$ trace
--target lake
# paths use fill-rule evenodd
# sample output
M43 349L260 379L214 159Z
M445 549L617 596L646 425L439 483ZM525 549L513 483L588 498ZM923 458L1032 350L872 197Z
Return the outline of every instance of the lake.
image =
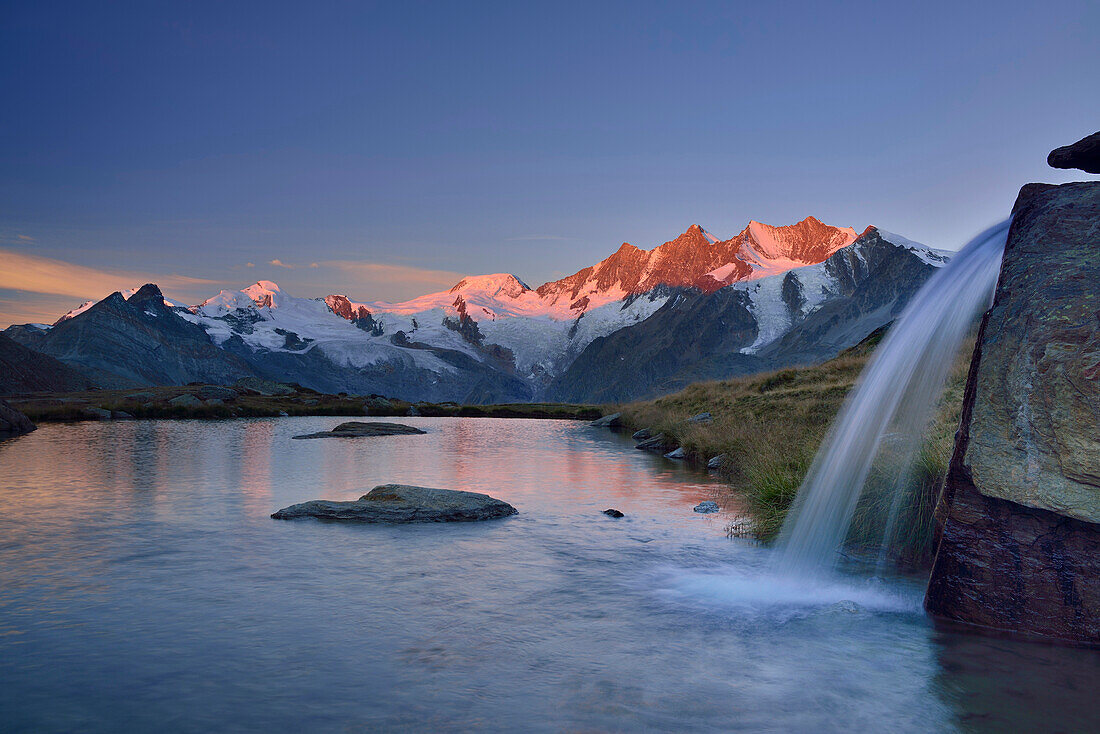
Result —
M707 517L691 509L722 489L710 477L683 465L635 450L629 438L569 421L404 418L427 435L293 442L292 435L331 429L341 419L313 417L224 421L142 421L43 425L34 433L0 442L0 731L362 731L366 730L497 731L1079 731L1100 729L1100 652L938 630L921 610L923 579L842 579L812 588L771 579L768 548L724 535L737 506ZM376 485L393 482L484 492L515 505L518 516L480 523L385 526L272 520L273 510L312 498L354 499ZM620 520L601 514L611 506L627 514Z

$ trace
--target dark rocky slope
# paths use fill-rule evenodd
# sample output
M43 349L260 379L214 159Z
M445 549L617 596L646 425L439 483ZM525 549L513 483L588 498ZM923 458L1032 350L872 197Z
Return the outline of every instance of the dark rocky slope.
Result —
M242 377L256 375L255 371L241 358L212 344L210 338L202 328L185 320L164 303L162 294L157 286L148 283L126 300L118 291L75 317L63 321L35 338L29 346L85 372L101 387L119 387L184 384L195 381L217 384L229 384Z
M955 450L937 513L938 549L926 597L926 607L932 613L951 620L1020 633L1100 644L1100 183L1074 183L1061 186L1025 185L1018 198L993 308L986 315L973 358Z
M84 390L93 386L93 381L78 370L54 358L31 349L0 333L0 394L20 394L32 392L67 392Z

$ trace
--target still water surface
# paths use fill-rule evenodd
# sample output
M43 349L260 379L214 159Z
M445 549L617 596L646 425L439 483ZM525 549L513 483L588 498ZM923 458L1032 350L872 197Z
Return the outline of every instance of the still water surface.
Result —
M725 516L698 516L691 507L718 489L704 474L635 450L625 438L572 421L410 418L429 434L354 440L291 441L291 435L332 428L333 417L213 422L175 421L46 425L26 436L0 442L0 731L362 731L366 730L607 731L1100 731L1100 652L937 631L920 610L921 580L859 581L815 589L783 587L763 576L770 550L724 537ZM351 499L386 481L486 492L516 505L520 515L492 522L389 527L274 521L271 511L311 498ZM600 514L610 506L627 513L620 521Z

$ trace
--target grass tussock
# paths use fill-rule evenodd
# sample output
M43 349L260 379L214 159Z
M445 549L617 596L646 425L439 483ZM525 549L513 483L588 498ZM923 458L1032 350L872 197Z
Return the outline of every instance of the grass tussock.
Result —
M682 445L690 459L702 463L717 455L725 455L720 471L738 502L747 506L751 517L733 521L730 535L749 535L766 541L775 538L826 433L882 336L877 334L822 365L693 385L674 395L618 406L630 431L645 428L665 434L670 445ZM922 564L931 557L932 513L947 467L958 422L970 349L964 348L910 472L901 470L897 463L903 459L884 452L875 466L856 513L849 545L858 549L877 548L883 536L900 475L901 492L890 541L904 560ZM686 419L703 411L712 413L712 423L687 424Z

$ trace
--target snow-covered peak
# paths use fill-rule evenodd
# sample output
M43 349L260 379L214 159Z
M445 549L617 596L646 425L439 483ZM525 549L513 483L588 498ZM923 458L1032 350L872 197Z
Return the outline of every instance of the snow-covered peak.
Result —
M490 297L517 298L526 292L531 290L526 284L514 275L505 273L465 277L447 292L464 296L475 294Z
M258 281L252 285L239 291L222 290L216 295L200 303L195 309L209 315L219 315L240 309L259 308L276 308L287 298L281 291L278 285L271 281Z
M275 307L282 294L278 285L272 281L261 280L241 291L247 296L259 307Z
M925 262L938 267L944 265L955 253L951 251L936 249L888 231L878 227L873 227L882 239L896 246L910 250Z

